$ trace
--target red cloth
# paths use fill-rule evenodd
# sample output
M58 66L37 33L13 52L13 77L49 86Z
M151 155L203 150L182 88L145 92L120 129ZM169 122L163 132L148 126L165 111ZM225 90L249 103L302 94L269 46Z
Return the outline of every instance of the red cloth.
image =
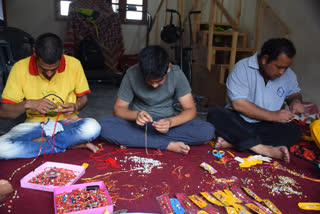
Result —
M112 175L104 176L102 180L107 184L110 193L113 198L118 198L116 202L115 210L126 209L130 212L147 212L160 213L160 208L155 198L167 192L171 198L176 193L185 193L189 195L195 194L199 195L200 191L211 191L224 185L213 181L210 177L207 171L200 167L201 162L207 162L218 171L214 176L218 178L230 178L233 176L244 179L253 179L249 186L258 196L265 199L269 199L284 213L319 213L314 211L305 211L298 208L297 202L315 202L319 201L320 195L320 183L299 178L284 171L268 169L264 168L264 174L256 173L257 169L261 169L263 165L258 165L249 169L239 168L237 163L231 162L225 165L219 164L215 162L216 158L211 154L212 148L208 145L195 146L191 147L190 154L186 156L171 152L163 151L163 155L157 156L148 156L143 148L130 148L124 151L118 150L117 146L108 144L104 144L103 148L104 150L94 155L99 156L106 154L111 154L103 157L105 160L109 157L116 159L121 168L114 168L110 167L103 169L97 169L97 165L102 163L90 158L91 151L84 149L70 149L63 153L54 154L50 159L46 159L42 156L37 159L33 164L28 166L17 173L12 180L13 187L18 190L19 198L14 201L13 206L12 213L39 213L54 214L53 193L29 189L20 188L20 179L32 170L47 161L59 162L80 165L85 162L90 164L82 178L89 178L101 174L123 170L127 170L135 165L131 161L123 162L130 157L137 156L161 161L163 168L153 168L151 174L141 173L137 171L131 172L117 173ZM283 194L273 196L267 192L271 191L262 185L263 174L273 181L278 174L292 178L299 183L300 189L292 188L304 194L301 196L293 195L289 197ZM278 161L283 165L306 176L318 178L319 172L318 168L306 161L298 158L292 155L290 164ZM19 159L15 160L0 160L0 179L8 179L14 170L33 159ZM238 153L233 150L228 150L236 156L246 157L253 153ZM7 207L0 207L0 213L8 213ZM143 196L135 200L129 200L140 194ZM231 158L227 151L224 156ZM85 181L80 179L77 183L84 183ZM155 150L150 149L149 154ZM101 140L95 140L97 144Z

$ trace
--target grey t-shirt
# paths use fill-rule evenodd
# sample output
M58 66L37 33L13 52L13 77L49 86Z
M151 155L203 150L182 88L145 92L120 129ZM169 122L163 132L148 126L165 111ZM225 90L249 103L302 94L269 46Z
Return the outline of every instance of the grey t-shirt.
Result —
M157 88L154 88L145 83L142 73L141 73L139 65L137 64L128 69L121 83L120 88L118 92L118 97L122 100L130 103L130 110L144 110L149 113L153 117L169 117L174 115L173 103L175 98L179 98L191 92L191 89L188 81L184 74L177 65L171 65L171 69L166 78L165 82Z

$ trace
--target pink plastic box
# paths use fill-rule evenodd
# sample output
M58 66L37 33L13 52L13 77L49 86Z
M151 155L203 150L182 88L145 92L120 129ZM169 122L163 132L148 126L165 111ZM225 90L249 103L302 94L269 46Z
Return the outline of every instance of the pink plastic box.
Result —
M68 193L75 189L84 189L88 186L93 186L98 185L100 189L102 189L104 192L107 199L108 204L110 204L109 206L96 208L92 209L85 210L73 212L68 212L68 214L103 214L107 208L110 214L113 213L113 205L112 200L106 188L106 187L102 181L97 181L99 182L94 182L81 184L71 185L72 186L58 187L54 188L54 201L55 213L57 213L56 206L56 199L55 201L56 195L63 193Z
M36 168L36 169L25 176L20 180L21 187L26 188L40 190L44 191L53 192L54 188L58 187L52 185L48 186L37 184L31 183L29 182L31 179L39 174L49 167L54 167L68 169L73 171L77 176L76 178L67 184L65 185L68 186L74 184L85 172L85 168L81 166L71 164L67 164L54 162L45 162L45 163Z

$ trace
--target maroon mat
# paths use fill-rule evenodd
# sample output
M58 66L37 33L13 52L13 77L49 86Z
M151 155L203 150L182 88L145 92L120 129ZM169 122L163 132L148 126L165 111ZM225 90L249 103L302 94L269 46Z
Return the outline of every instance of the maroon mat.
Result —
M168 193L170 197L174 197L176 193L185 193L189 195L198 194L202 191L211 191L225 187L234 179L238 184L242 182L246 186L250 187L256 194L262 198L271 200L283 213L317 213L313 211L305 211L298 208L297 202L319 202L320 196L320 183L302 178L291 174L287 171L276 169L268 165L258 165L247 168L241 168L234 161L227 164L217 163L217 158L211 155L212 148L207 144L191 148L190 154L186 156L165 151L160 155L146 155L145 149L128 149L120 152L119 147L108 144L103 144L104 150L93 156L103 159L114 158L116 163L108 161L109 165L103 165L98 161L91 158L89 150L79 149L68 150L64 153L55 154L49 160L41 156L32 164L19 171L12 180L13 187L18 190L19 198L15 199L9 213L43 213L50 214L54 213L53 193L29 189L20 188L20 179L32 170L47 161L59 162L80 165L85 162L89 164L85 174L77 183L81 183L102 180L107 186L115 204L115 210L126 209L130 212L147 212L160 213L160 208L156 200L157 196ZM291 155L291 164L278 163L296 172L312 178L319 178L319 169L310 163ZM0 179L8 179L13 171L19 167L31 161L33 159L19 159L15 160L0 160ZM162 164L151 169L151 165L135 163L131 160L135 157L152 159ZM206 162L215 168L218 172L212 178L208 172L199 166L202 162ZM233 150L226 150L237 156L246 157L253 154L249 153L238 153ZM8 207L0 207L0 213L8 213ZM232 157L227 151L224 159ZM105 174L90 180L83 179ZM1 204L10 199L13 195L9 195ZM272 193L272 189L278 188L278 192ZM156 150L150 149L148 153L152 153ZM290 189L291 193L283 192ZM96 140L96 144L102 141ZM284 179L283 184L280 179ZM294 182L289 185L289 181Z

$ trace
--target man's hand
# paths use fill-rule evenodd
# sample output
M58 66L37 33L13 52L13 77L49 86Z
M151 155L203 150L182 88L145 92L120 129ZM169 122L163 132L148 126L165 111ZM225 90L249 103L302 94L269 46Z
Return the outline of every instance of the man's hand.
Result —
M304 105L299 101L292 101L290 104L289 108L291 112L295 114L299 114L304 113L305 109L304 110Z
M276 122L280 122L285 123L290 121L294 118L294 114L290 111L285 109L282 109L278 111L273 112L275 113L275 116L273 121Z
M67 104L62 104L60 105L62 108L57 109L56 112L60 112L67 116L69 116L78 111L77 104L73 103L65 103Z
M152 126L159 132L162 133L167 133L169 130L171 126L171 120L167 118L154 122L153 122Z
M139 126L143 126L148 122L152 122L153 120L151 116L146 111L142 110L138 112L136 119L136 124L141 125Z
M1 179L0 182L0 200L4 199L5 198L7 194L11 193L13 190L12 185L6 180Z
M45 98L43 98L39 100L27 100L25 104L25 108L27 109L31 109L33 111L40 112L38 113L44 114L48 113L51 108L57 108L58 106L56 104L49 100Z

